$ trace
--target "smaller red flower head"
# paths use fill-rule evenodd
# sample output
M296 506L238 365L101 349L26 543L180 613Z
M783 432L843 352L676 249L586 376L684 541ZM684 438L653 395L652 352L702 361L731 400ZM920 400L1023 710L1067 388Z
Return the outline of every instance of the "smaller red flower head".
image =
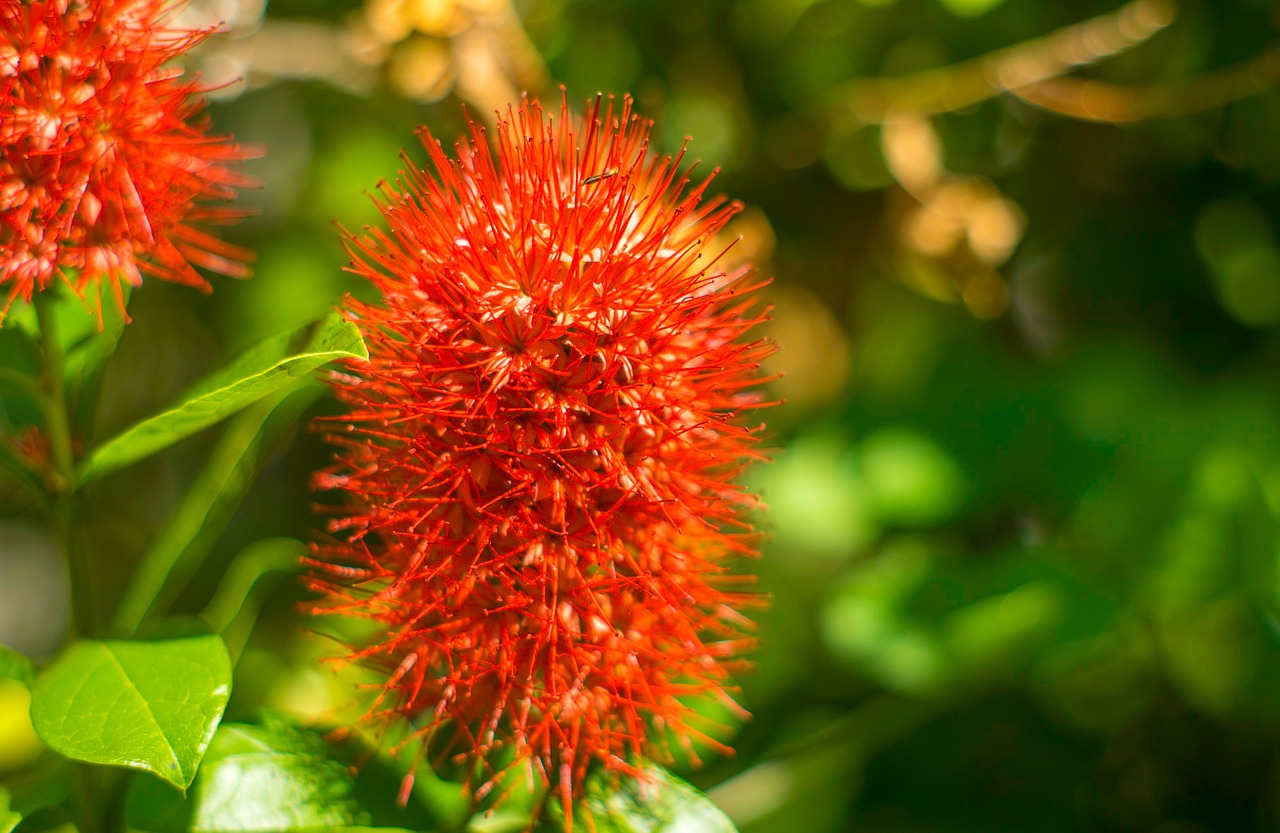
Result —
M332 540L315 548L312 585L328 598L320 608L378 622L378 636L351 654L386 671L385 691L369 714L376 721L409 721L416 758L501 768L501 759L556 787L567 806L591 763L635 775L642 756L667 757L666 739L702 736L688 723L690 695L727 696L723 689L751 638L740 608L758 601L728 569L733 558L756 555L756 538L746 517L755 500L733 483L746 464L760 455L740 417L757 404L758 362L771 348L742 337L756 322L746 268L726 270L719 232L739 206L704 196L709 179L691 188L680 158L656 158L648 151L649 124L636 118L626 98L618 110L597 100L583 120L527 102L500 124L493 150L479 126L452 161L424 128L421 133L435 172L411 168L400 188L383 184L380 207L388 229L351 243L355 270L382 293L378 303L349 302L350 313L364 331L371 359L336 381L350 412L328 424L339 458L317 483L346 492Z
M201 201L229 199L244 182L226 167L245 154L225 138L208 136L199 87L169 63L209 34L167 27L174 8L164 0L5 0L0 3L0 316L17 297L28 300L62 274L79 290L109 279L118 298L121 279L138 285L142 272L178 283L209 287L191 264L229 275L244 276L246 254L196 229L192 224L228 221L238 216L227 208L202 207Z

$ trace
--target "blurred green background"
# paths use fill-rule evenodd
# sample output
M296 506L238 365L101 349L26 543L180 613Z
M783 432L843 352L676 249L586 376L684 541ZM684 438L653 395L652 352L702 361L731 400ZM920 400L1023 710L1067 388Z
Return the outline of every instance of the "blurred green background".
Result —
M412 130L422 122L446 142L464 127L460 101L481 119L522 87L557 97L562 82L574 107L596 91L633 92L665 153L692 135L691 156L723 170L714 187L744 202L737 253L771 276L777 407L764 414L775 461L750 475L771 509L759 521L771 536L756 570L773 606L760 615L758 669L740 682L750 722L719 715L738 754L676 769L707 790L746 833L1084 831L1194 832L1280 830L1280 105L1275 44L1280 7L1269 0L738 0L517 0L206 0L184 14L229 25L197 58L214 84L214 124L269 152L247 166L264 186L244 197L259 213L227 236L259 253L252 281L216 280L212 296L152 282L134 295L129 326L85 430L100 438L161 407L193 380L261 337L318 316L355 285L334 222L355 230L378 218L365 194L398 170L400 148L421 159ZM333 714L352 694L318 658L330 648L300 625L301 588L288 579L274 583L242 661L229 720L271 709L313 720ZM280 433L246 501L209 536L213 555L183 602L198 611L233 555L264 536L310 537L318 524L307 480L328 454L306 422ZM97 578L110 598L217 440L216 430L101 483L85 525L111 559ZM13 505L0 520L0 640L39 654L54 649L64 615L44 540ZM24 689L0 686L0 770L17 768L39 749L23 725Z

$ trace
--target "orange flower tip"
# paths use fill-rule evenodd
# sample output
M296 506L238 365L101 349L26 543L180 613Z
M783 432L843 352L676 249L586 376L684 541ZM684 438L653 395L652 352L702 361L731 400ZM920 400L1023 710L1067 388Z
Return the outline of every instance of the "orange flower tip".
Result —
M104 282L139 284L142 275L208 289L194 266L229 275L244 274L245 253L197 230L201 224L233 222L242 212L210 207L249 183L229 165L252 156L257 149L238 147L226 137L208 135L199 81L184 77L174 61L209 34L207 30L187 31L171 27L172 5L165 0L11 0L0 5L0 288L6 297L28 299L70 273L80 295Z
M407 807L415 782L415 774L411 772L402 777L397 798L398 805L402 808Z
M650 124L633 116L631 99L598 96L579 119L562 103L555 115L528 97L501 115L491 137L474 122L451 158L425 127L419 133L431 167L410 170L377 197L385 228L347 239L351 271L371 282L379 299L344 303L370 349L368 362L329 376L348 414L316 423L334 448L335 461L314 477L315 488L339 492L327 539L313 545L307 581L322 592L316 611L367 618L381 627L347 656L385 672L369 721L411 725L404 748L413 766L460 762L473 777L472 795L499 787L507 770L536 775L569 809L591 767L629 774L640 755L662 756L667 728L694 740L692 696L728 697L754 626L740 611L761 603L741 580L728 580L729 565L759 554L751 517L759 501L735 482L747 461L762 457L745 415L760 406L758 360L773 348L747 334L764 317L743 300L765 283L719 261L731 239L723 231L739 204L705 196L708 178L694 187L679 159L649 152Z

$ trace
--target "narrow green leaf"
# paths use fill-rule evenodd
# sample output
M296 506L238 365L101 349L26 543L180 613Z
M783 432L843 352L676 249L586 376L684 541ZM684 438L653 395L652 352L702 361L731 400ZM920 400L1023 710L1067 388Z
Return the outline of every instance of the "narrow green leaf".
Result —
M296 539L272 538L258 541L238 553L228 569L213 598L206 607L202 618L224 638L234 666L251 634L263 601L265 587L271 583L261 581L271 574L297 573L306 552L306 546Z
M618 777L601 771L587 777L583 797L573 808L575 829L593 830L597 833L737 833L733 823L713 802L698 790L660 766L650 764L645 767L642 778ZM552 799L547 806L547 815L539 829L548 833L565 829L563 810L559 802Z
M121 299L127 305L132 289L127 283L121 286L123 299L115 298L113 289L107 281L103 283L100 304L101 327L73 349L66 354L64 374L68 384L68 395L74 401L86 406L77 409L77 416L89 420L96 411L95 407L103 376L102 371L107 361L114 353L125 330L128 319L126 309L121 308Z
M13 394L28 395L40 395L39 381L41 370L41 359L38 344L27 331L16 328L0 329L0 390L6 397Z
M220 634L232 625L251 598L254 587L261 578L273 572L287 572L296 570L307 549L300 541L287 538L274 538L258 541L241 551L234 559L215 595L206 608L203 618Z
M120 301L114 297L109 284L103 283L104 292L100 302L101 328L93 332L73 347L68 348L66 360L66 374L69 379L78 379L85 374L94 372L114 351L127 323L127 312L120 307ZM124 302L127 306L132 287L125 284L121 286Z
M183 830L199 833L258 831L295 831L342 828L369 823L356 804L354 776L348 767L330 758L328 746L319 735L280 724L264 727L229 723L221 727L214 738L194 789L186 800L145 782L138 782L129 797L126 813L130 827L152 833L176 833Z
M326 363L344 359L367 359L367 351L356 325L336 314L326 317L310 339L305 338L311 327L269 339L242 356L230 366L199 383L187 393L183 401L167 411L139 422L100 445L87 456L80 473L82 482L138 461L204 429L257 401L284 389ZM299 352L295 350L300 341L306 345Z
M40 385L42 366L40 349L34 338L26 330L6 326L0 330L0 429L11 433L16 427L35 424L41 418L44 395Z
M33 662L26 656L0 644L0 678L15 680L29 686L33 683L36 677L36 668Z
M182 789L189 787L228 703L231 685L231 669L225 646L218 636L201 634L150 641L79 641L37 677L32 695L31 718L38 734L50 748L67 757L93 763L134 768L150 772Z
M1002 4L1005 0L942 0L942 4L955 15L962 17L977 17L987 13Z
M276 395L247 409L230 422L196 480L185 493L182 502L148 549L116 612L113 624L122 631L132 633L150 615L166 608L178 596L218 537L255 480L263 458L276 438L320 395L322 387L310 384L294 392Z

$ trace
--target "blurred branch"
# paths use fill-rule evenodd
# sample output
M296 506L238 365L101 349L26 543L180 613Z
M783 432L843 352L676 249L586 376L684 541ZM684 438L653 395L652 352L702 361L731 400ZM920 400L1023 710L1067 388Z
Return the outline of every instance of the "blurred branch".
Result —
M1026 223L1021 209L985 177L960 175L946 170L942 142L929 117L953 112L1005 93L1066 117L1095 122L1118 124L1180 115L1218 107L1274 87L1280 79L1280 45L1273 44L1254 57L1233 66L1180 82L1128 85L1065 76L1073 70L1122 53L1140 45L1174 22L1178 13L1174 0L1133 0L1115 11L970 60L902 77L852 80L837 92L831 111L834 130L849 133L870 124L880 125L884 165L903 191L890 220L899 278L927 296L948 301L962 300L978 317L993 317L1005 311L1009 300L1008 286L997 270L1019 245Z
M953 112L1005 92L1021 90L1128 50L1146 41L1173 22L1178 11L1171 0L1134 0L1117 11L1057 30L1051 34L947 67L933 69L898 78L861 79L850 82L837 94L833 113L837 123L847 128L881 123L893 113L904 110L928 114Z
M367 92L377 81L376 68L360 60L344 27L317 21L272 20L264 20L256 32L242 38L221 38L210 43L202 54L204 75L210 79L216 96L227 97L238 94L246 87L258 87L285 80L319 80L350 92Z
M455 40L455 58L459 67L457 91L461 98L479 108L486 119L518 98L522 91L536 96L546 94L551 88L550 73L529 38L517 13L509 2L491 3L493 8L486 14L477 18L474 25Z
M1065 78L1048 79L1028 87L1011 89L1011 93L1036 106L1077 119L1106 123L1124 123L1156 118L1173 117L1216 108L1270 89L1280 82L1280 45L1273 44L1255 57L1210 74L1178 83L1135 85L1120 85L1089 79Z

